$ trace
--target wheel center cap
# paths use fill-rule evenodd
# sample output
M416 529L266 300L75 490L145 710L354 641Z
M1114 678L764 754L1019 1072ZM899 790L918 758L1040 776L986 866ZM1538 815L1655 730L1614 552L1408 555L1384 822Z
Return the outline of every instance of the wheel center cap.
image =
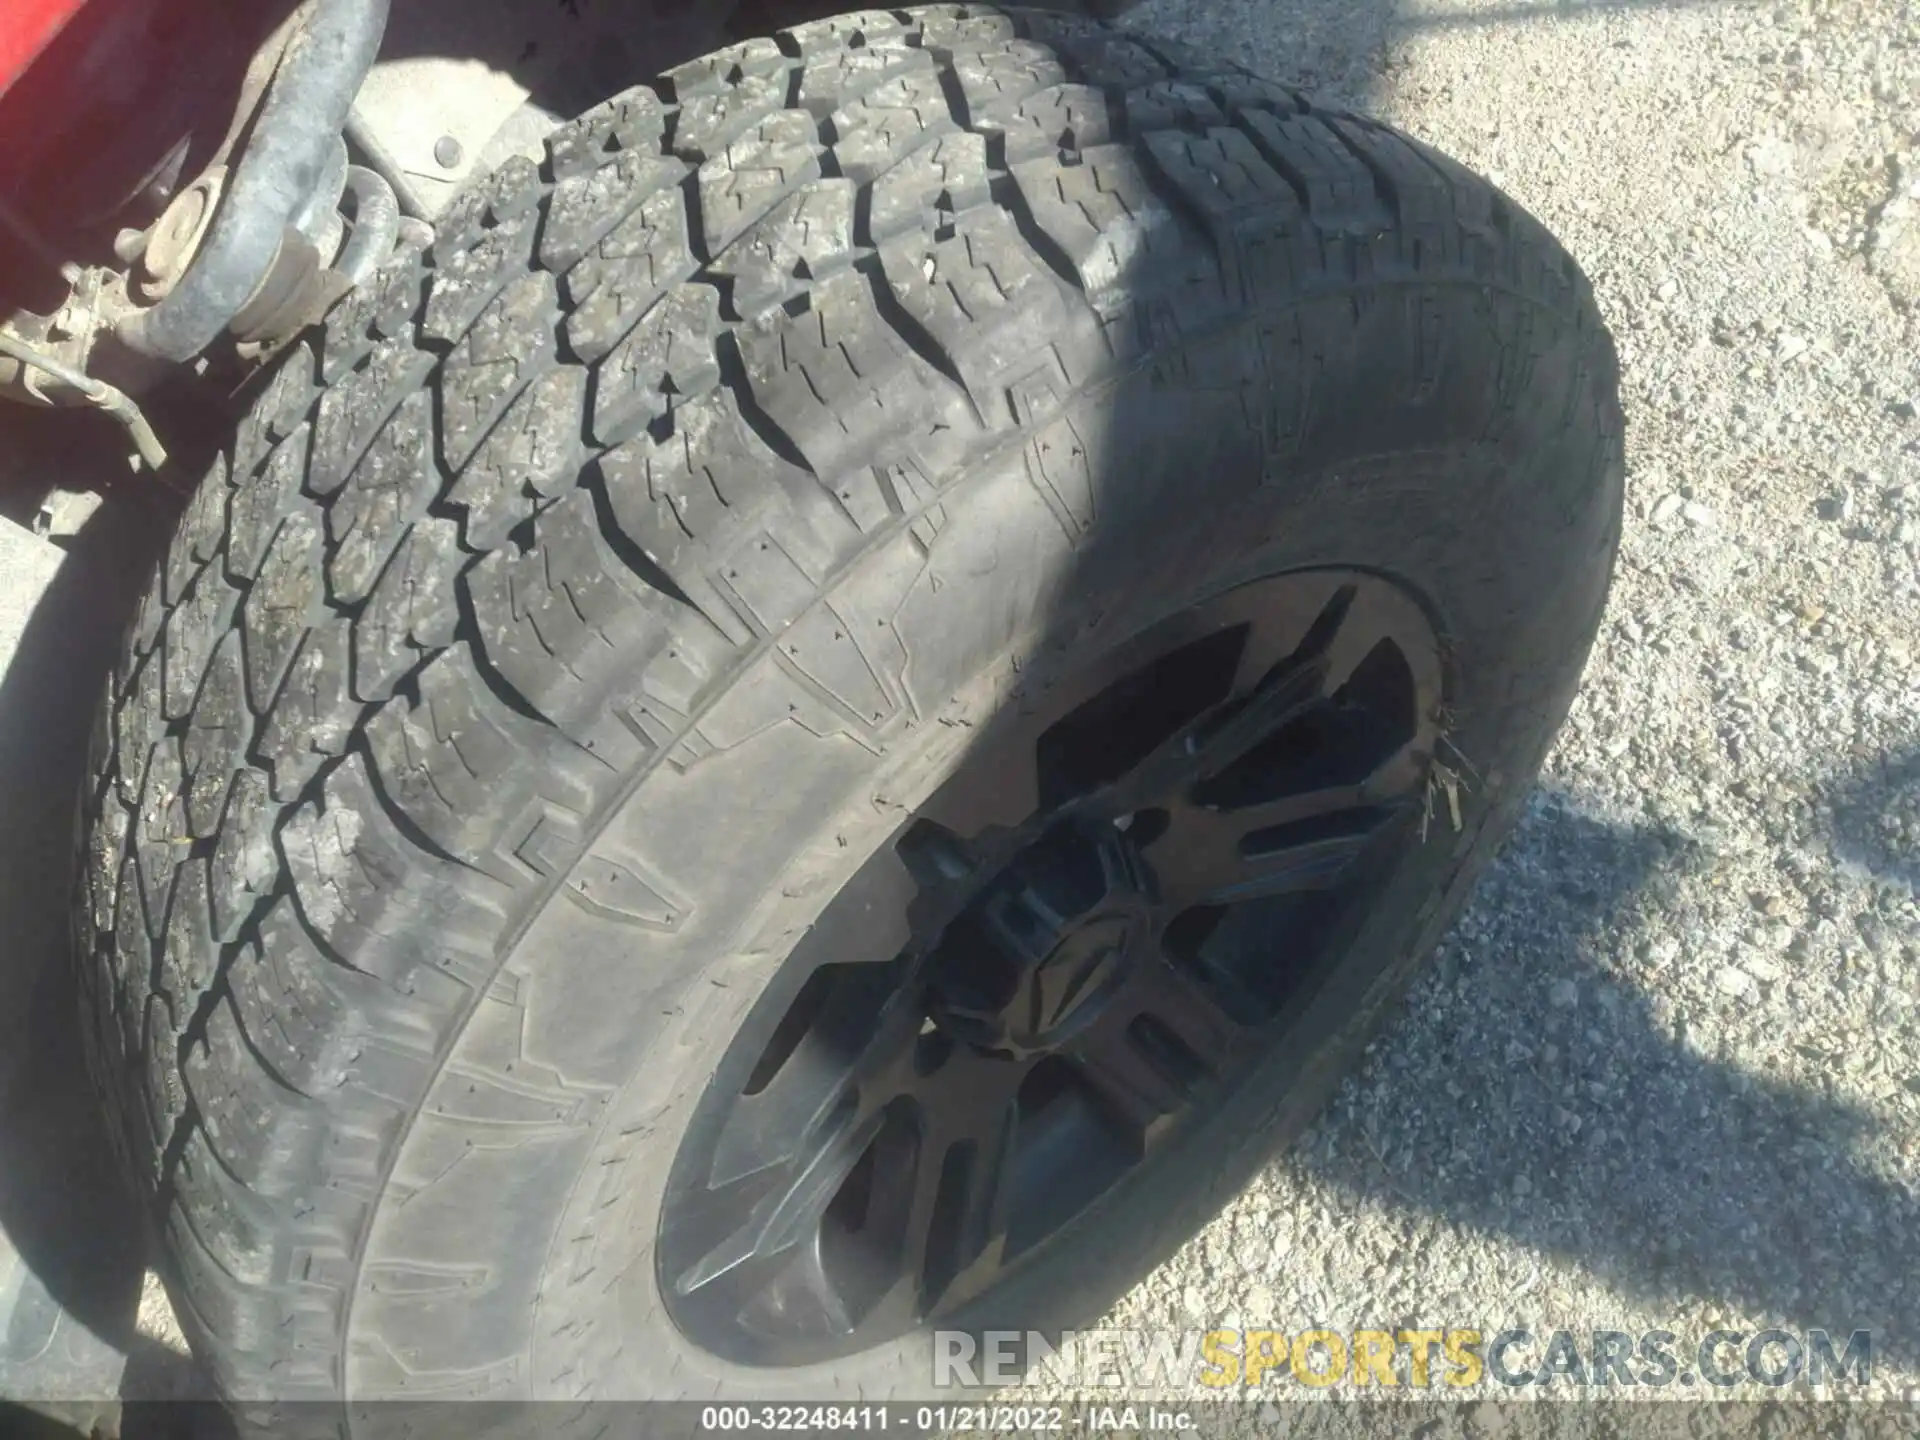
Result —
M1136 929L1133 916L1111 915L1091 919L1068 934L1029 974L1002 1018L1009 1039L1021 1050L1044 1049L1093 1013L1115 987Z
M1050 1050L1085 1024L1126 981L1135 957L1151 945L1152 916L1121 833L1052 832L1020 856L948 929L935 956L937 979L930 998L930 1013L953 1037L990 1051L1026 1056Z

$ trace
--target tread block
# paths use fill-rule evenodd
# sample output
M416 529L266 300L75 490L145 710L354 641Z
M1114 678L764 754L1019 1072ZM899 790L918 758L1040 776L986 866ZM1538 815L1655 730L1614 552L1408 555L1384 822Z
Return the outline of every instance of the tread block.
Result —
M327 507L326 522L331 549L327 561L327 576L334 599L350 604L364 599L409 524L425 510L440 488L441 478L432 456L431 396L423 390L406 396Z
M663 435L639 435L603 456L599 468L615 530L681 599L695 607L728 642L743 643L753 634L716 584L713 546L728 525L744 528L758 511L747 502L775 491L819 493L811 478L774 453L744 421L731 391L721 388L673 410Z
M799 77L798 103L817 118L826 118L839 106L888 79L911 69L937 75L934 59L927 51L906 45L903 36L891 36L869 45L824 52L804 66Z
M677 187L656 191L618 222L564 277L563 287L571 309L563 325L568 348L582 360L593 361L603 358L640 317L674 286L685 280L696 269L689 246L684 192Z
M804 291L810 281L851 261L855 247L853 235L856 187L849 179L825 179L779 202L767 215L750 227L709 266L715 275L731 280L730 298L734 314L748 319Z
M269 907L260 920L258 944L244 944L227 969L226 984L241 1031L259 1058L280 1082L305 1097L323 1097L341 1087L350 1076L367 1037L366 1010L394 999L372 981L323 957L294 913L292 900L282 898Z
M872 181L921 144L928 136L957 131L960 127L951 110L939 73L929 64L923 69L909 70L887 79L834 111L829 124L836 139L832 150L843 175L863 184Z
M1332 130L1361 157L1375 175L1385 198L1396 213L1406 262L1417 267L1424 259L1457 259L1458 231L1455 221L1452 188L1447 179L1398 136L1377 125L1346 116L1334 116L1330 122Z
M1238 295L1249 283L1258 288L1276 267L1289 282L1292 278L1286 264L1287 238L1300 232L1305 214L1293 186L1267 163L1249 137L1238 129L1217 127L1200 136L1162 130L1146 136L1146 146L1162 173L1209 228L1230 292Z
M272 450L305 420L320 392L318 360L310 340L302 339L289 346L282 358L267 377L246 417L237 425L231 452L231 480L236 487L253 475Z
M1120 132L1107 93L1094 87L1076 84L1053 85L1025 99L1001 127L1008 166L1041 157L1051 157L1110 144Z
M153 959L153 941L149 930L136 849L128 853L120 866L116 880L115 925L108 957L113 967L113 984L119 1021L124 1030L122 1059L135 1060L140 1054L141 999L150 984Z
M302 504L300 492L307 470L311 430L302 424L275 450L262 471L237 481L231 496L227 564L230 573L245 580L254 578L282 519Z
M608 685L617 678L605 663L611 656L661 648L674 604L658 592L647 591L615 554L601 531L592 494L583 489L571 492L542 513L534 525L537 548L501 550L485 558L468 574L466 585L487 661L537 711L571 734L594 721L604 707ZM649 645L643 637L651 627L658 637Z
M674 119L669 144L676 155L694 162L707 161L724 152L730 144L754 125L785 109L789 81L784 71L746 77L726 89L690 97L682 103Z
M677 189L690 170L683 161L636 149L621 151L610 163L569 175L557 184L540 235L540 258L547 269L564 271L582 260L630 213L660 193Z
M163 715L170 720L184 719L192 709L215 644L227 630L241 596L227 585L214 567L201 570L187 594L169 617L163 633Z
M1393 219L1378 193L1373 173L1347 145L1343 144L1328 122L1317 115L1279 115L1259 110L1244 111L1240 121L1271 162L1284 172L1305 197L1307 216L1319 230L1369 236L1387 228Z
M192 1096L206 1146L225 1170L239 1183L259 1195L272 1199L296 1194L310 1175L322 1120L297 1094L278 1083L258 1062L229 1000L221 999L207 1014L201 1043L190 1048L184 1067L186 1091Z
M1187 80L1157 80L1130 90L1125 97L1124 112L1129 131L1138 137L1152 130L1200 125L1225 125L1228 117L1203 85Z
M488 796L518 768L542 761L553 746L553 733L494 704L476 673L466 646L443 651L419 673L415 698L394 697L373 714L366 728L368 759L388 802L444 852L469 864L480 865L500 836Z
M1033 41L1020 39L987 50L964 50L951 56L950 66L965 102L971 126L997 132L1013 119L1026 98L1068 82L1066 67L1050 47Z
M259 771L248 767L237 772L232 782L210 866L210 913L215 937L223 942L234 940L259 899L272 891L280 868L273 834L281 811L273 798L268 778Z
M143 1108L153 1141L155 1155L168 1151L178 1122L185 1113L186 1097L178 1060L180 1035L175 1010L164 993L156 990L145 997L139 1057Z
M755 37L668 70L663 78L670 84L673 96L683 103L690 97L725 89L752 77L788 69L792 62L772 38Z
M164 726L161 691L164 668L162 657L156 654L147 657L135 675L114 715L113 728L118 758L116 784L122 801L129 807L137 807L141 798L151 748Z
M171 735L162 737L154 746L139 809L135 839L145 903L145 916L150 934L157 937L163 930L176 867L187 857L191 842L185 823L179 741Z
M129 650L133 656L145 656L156 647L167 613L167 605L160 586L149 587L142 595L129 634Z
M383 700L425 654L452 644L459 617L454 580L469 558L459 545L457 527L452 521L431 516L415 524L405 535L353 625L354 691L363 701Z
M546 185L536 164L523 154L515 154L506 159L480 182L479 191L485 199L485 219L489 227L505 230L521 224L537 225L539 206L546 193Z
M116 923L116 898L121 864L132 819L126 808L110 793L102 804L100 815L87 830L85 840L87 897L90 903L92 925L103 935L114 931Z
M371 280L351 290L326 317L320 364L323 379L331 383L358 366L381 340L405 337L420 314L428 281L420 251L410 249L389 259Z
M505 285L450 352L440 375L442 455L454 471L464 466L513 398L532 380L556 364L556 330L561 309L554 276L538 271L521 275Z
M429 283L427 317L433 316L433 290L444 273L453 270L464 270L471 275L477 275L479 270L467 256L487 234L487 196L480 186L461 189L441 211L434 222L435 239L429 251L435 269ZM423 333L432 335L431 320L423 322ZM452 296L441 303L447 307L458 303Z
M592 434L600 444L617 444L685 398L701 395L721 381L714 345L723 328L719 290L705 284L686 284L664 296L595 368Z
M246 701L239 632L230 629L219 638L182 741L186 810L189 833L200 839L215 834L232 772L243 763L254 725Z
M500 226L480 229L476 243L441 257L448 221L441 221L442 241L435 244L437 268L429 279L426 305L420 328L423 338L444 343L455 342L472 326L505 286L526 275L538 229L533 214L523 214ZM471 191L475 203L483 210L487 202L480 191Z
M1204 82L1219 104L1231 112L1265 109L1278 113L1304 113L1308 107L1298 92L1237 68L1226 68L1205 75ZM1315 107L1323 115L1331 113L1323 107ZM1192 78L1200 78L1197 72Z
M996 209L969 216L951 238L932 243L923 236L902 236L882 247L881 257L889 288L903 309L939 346L962 377L982 413L1000 414L997 382L1009 371L1030 368L1036 356L1073 342L1076 331L1099 347L1099 334L1076 295L1071 309L1063 281L1034 258L1009 216Z
M926 422L927 368L879 314L867 276L851 272L830 277L815 288L809 310L794 316L778 310L736 332L755 402L793 442L817 475L830 476L874 461L875 441L912 416L918 425Z
M1166 285L1211 269L1155 187L1132 150L1124 146L1102 146L1084 153L1082 164L1065 169L1046 159L1014 166L1014 179L1037 227L1048 237L1094 301L1129 298L1151 276Z
M201 995L213 984L217 967L217 948L212 936L208 873L204 860L188 859L178 867L165 931L160 943L157 986L171 996L182 1014L191 1014Z
M800 56L855 54L889 43L890 39L904 35L907 29L892 11L865 9L809 21L789 27L781 32Z
M955 214L989 203L990 174L984 137L968 132L941 134L920 146L872 182L869 205L869 233L876 243L896 234L913 229L926 229L951 221Z
M820 158L824 151L815 125L805 114L783 110L762 121L727 147L723 154L702 164L696 174L705 255L715 256L789 193L820 176Z
M599 105L554 132L546 141L550 170L561 185L555 192L554 211L558 211L566 182L588 177L607 165L610 154L617 165L631 155L645 159L657 154L668 109L653 89L638 87ZM566 208L569 215L576 213L570 203ZM554 212L550 212L548 226L552 226Z
M401 401L416 389L434 367L434 356L403 339L382 342L374 347L364 365L336 383L322 398L314 425L306 482L312 493L322 496L341 486Z
M272 1236L273 1213L267 1202L234 1182L217 1161L202 1130L195 1126L185 1139L173 1178L176 1190L191 1198L191 1205L170 1207L168 1220L176 1277L184 1286L191 1313L231 1348L248 1349L268 1343L258 1325L258 1313L245 1303L249 1287L264 1286L272 1279L275 1248Z
M287 667L308 627L318 619L323 588L321 577L323 547L319 517L307 508L293 510L279 529L243 606L241 627L248 692L253 711L264 715L278 692Z
M580 435L589 377L579 367L565 366L541 374L515 398L463 469L447 496L465 510L463 534L469 548L489 552L505 544L512 531L535 516L541 503L575 487L586 452Z
M1012 17L1004 13L963 5L937 5L919 9L915 15L921 26L922 42L929 49L967 51L1017 39L1019 31Z
M271 766L273 793L282 802L294 801L327 758L343 754L359 709L348 688L353 665L349 623L330 614L307 631L290 663L279 696L265 719L258 744L259 757Z
M1158 82L1168 75L1168 67L1147 47L1135 39L1093 21L1067 15L1044 14L1028 17L1029 34L1068 60L1068 69L1077 81L1111 89L1126 89Z
M168 606L177 606L196 572L217 554L225 535L227 495L231 483L227 456L216 456L207 474L199 480L179 521L168 550L163 569L163 592Z
M320 800L304 803L288 820L281 837L299 909L310 932L336 955L351 956L356 967L404 991L416 964L437 965L470 989L481 988L493 970L489 946L499 928L506 885L438 856L409 840L386 814L360 754L349 754L326 778ZM410 945L393 943L406 935L436 936L424 959L415 959Z

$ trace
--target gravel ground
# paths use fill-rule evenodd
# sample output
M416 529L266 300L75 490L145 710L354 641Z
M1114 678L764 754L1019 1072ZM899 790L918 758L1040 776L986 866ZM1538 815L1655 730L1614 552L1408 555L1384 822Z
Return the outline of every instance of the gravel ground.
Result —
M1410 1001L1313 1134L1115 1312L1115 1325L1554 1328L1676 1331L1688 1345L1711 1329L1876 1330L1876 1389L1920 1398L1920 1016L1920 913L1920 578L1920 10L1896 0L1803 0L1779 6L1299 0L1152 0L1133 22L1390 118L1496 178L1561 236L1591 275L1622 347L1629 426L1630 509L1616 596L1581 698L1520 832ZM168 1319L150 1295L144 1326L164 1338Z

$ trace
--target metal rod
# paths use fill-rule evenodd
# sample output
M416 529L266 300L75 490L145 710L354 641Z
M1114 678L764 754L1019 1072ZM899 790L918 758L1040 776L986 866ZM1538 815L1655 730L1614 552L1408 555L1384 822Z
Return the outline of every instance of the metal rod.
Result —
M104 411L126 428L141 459L157 473L164 465L168 455L135 401L116 387L87 375L5 331L0 331L0 353L41 371L84 396L90 404Z

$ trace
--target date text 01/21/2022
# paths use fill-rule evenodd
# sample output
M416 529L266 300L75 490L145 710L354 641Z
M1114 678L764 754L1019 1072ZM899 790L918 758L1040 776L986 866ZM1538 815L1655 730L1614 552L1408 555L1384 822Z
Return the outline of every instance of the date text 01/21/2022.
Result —
M1057 1405L891 1405L883 1404L809 1405L779 1404L702 1406L699 1428L704 1432L743 1432L898 1431L917 1433L993 1432L997 1433L1077 1431L1083 1433L1187 1432L1196 1428L1192 1416L1184 1410L1131 1404L1072 1407Z

